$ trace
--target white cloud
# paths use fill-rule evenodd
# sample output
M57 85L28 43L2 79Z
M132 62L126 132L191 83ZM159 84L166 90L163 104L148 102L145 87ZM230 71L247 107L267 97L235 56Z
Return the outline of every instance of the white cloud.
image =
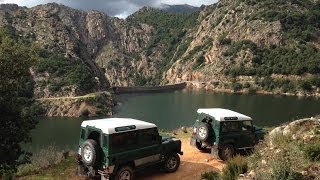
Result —
M175 1L169 0L159 0L158 2L165 4L173 5L178 4L188 4L194 6L200 7L202 5L208 5L216 3L219 0L199 0L201 1L197 0L173 0Z
M124 12L120 14L116 14L115 17L122 19L124 19L130 15L132 13L130 13L126 11L124 11Z

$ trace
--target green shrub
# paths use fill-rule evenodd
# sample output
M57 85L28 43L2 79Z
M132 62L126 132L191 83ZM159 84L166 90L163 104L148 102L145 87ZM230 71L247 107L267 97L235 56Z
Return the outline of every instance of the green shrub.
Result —
M270 138L272 139L270 139L273 145L277 147L283 147L289 144L292 140L290 136L286 136L279 133L275 134Z
M63 152L58 151L54 146L49 146L49 147L42 149L38 152L32 155L31 160L31 164L35 167L39 169L42 169L50 167L52 165L60 163L64 158Z
M201 66L205 61L205 60L204 56L199 56L201 57L198 57L194 65L193 64L193 69L195 69Z
M257 90L255 87L249 87L248 92L250 94L256 94Z
M236 92L242 89L243 87L241 83L238 83L236 82L231 84L231 88Z
M211 171L207 172L201 174L201 179L204 180L219 180L220 178L220 176L218 172L216 171Z
M87 109L85 109L81 111L81 117L88 117L90 113L91 112Z
M48 72L51 77L48 83L50 91L55 92L60 91L63 86L76 85L80 90L85 92L89 92L96 87L96 82L94 78L93 74L88 67L83 64L79 64L71 60L58 55L52 55L48 54L49 57L40 59L36 66L34 68L37 73L41 73Z
M15 175L18 176L25 176L33 173L38 171L38 169L32 164L25 164L18 166L17 171Z
M317 144L309 144L305 145L304 150L304 154L307 159L311 161L320 161L320 143L315 143Z
M245 158L241 156L235 156L235 157L227 161L225 168L222 171L222 179L227 180L236 180L240 173L241 174L246 173L248 169L248 164Z
M250 83L246 82L245 84L244 82L243 88L250 88L251 84L250 86Z
M310 82L308 81L301 81L300 80L299 85L302 90L309 91L313 90L312 89L312 86Z
M257 45L251 41L249 40L240 40L242 41L232 42L232 43L229 49L222 54L225 56L230 56L234 57L236 54L242 50L246 50L248 49L255 50L257 47Z
M224 33L218 37L218 42L219 40L220 45L230 45L232 41L231 39L226 37L227 35L228 34Z
M292 158L294 157L291 157L290 150L282 150L280 153L276 154L271 163L271 170L270 179L275 180L300 180L302 175L294 171L292 162L293 164Z

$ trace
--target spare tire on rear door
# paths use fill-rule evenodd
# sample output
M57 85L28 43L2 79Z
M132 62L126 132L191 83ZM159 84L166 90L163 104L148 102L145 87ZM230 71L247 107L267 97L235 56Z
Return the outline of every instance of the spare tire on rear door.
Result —
M210 133L211 129L210 124L206 123L202 123L197 127L196 134L197 138L202 141L206 141L208 138L211 132Z
M88 139L82 144L81 151L82 162L86 165L88 166L92 166L96 165L99 160L99 147L96 141L91 139Z

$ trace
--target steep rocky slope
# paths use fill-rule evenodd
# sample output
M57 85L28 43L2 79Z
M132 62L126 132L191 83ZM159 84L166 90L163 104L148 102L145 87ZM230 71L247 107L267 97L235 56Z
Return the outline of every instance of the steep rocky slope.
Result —
M107 16L103 13L95 11L86 12L53 3L30 8L20 7L16 5L0 5L0 26L5 27L13 34L38 44L42 47L56 54L61 54L75 64L82 64L89 69L94 78L90 80L95 84L89 92L106 89L110 86L125 86L152 85L172 83L187 81L191 87L219 90L250 92L267 92L298 95L319 95L320 89L320 67L319 63L320 51L320 38L319 10L320 5L319 1L303 0L276 1L258 0L222 0L217 3L209 6L203 7L201 11L190 14L174 14L150 8L144 8L124 20ZM48 97L75 94L72 86L66 88L70 90L65 93L62 86L59 93L49 93L51 88L38 88L38 97ZM50 73L44 71L40 74L33 74L38 87L40 83L36 79L51 79ZM43 89L47 92L41 95ZM64 86L63 82L57 85Z
M105 71L102 67L106 67L112 58L119 59L130 62L134 58L127 56L126 53L134 53L145 47L152 34L152 28L147 25L128 26L123 20L109 17L103 13L95 11L86 12L77 10L61 5L50 3L52 4L41 5L31 8L20 7L16 5L8 5L2 4L0 8L0 26L8 29L14 35L38 44L43 48L55 53L60 54L69 59L79 64L83 64L89 68L99 82L102 90L109 86L109 80L113 85L120 84L129 85L130 81L126 75L120 76L112 76L112 69ZM123 67L129 68L129 64ZM101 67L95 62L97 61ZM121 72L121 69L116 70Z
M319 24L314 24L310 21L302 19L310 17L306 14L314 14L313 18L319 18L319 12L312 11L315 7L319 7L319 2L309 1L283 1L279 2L271 1L239 1L221 0L216 4L206 7L200 14L198 20L200 23L193 32L188 35L192 40L189 47L185 52L172 66L164 75L164 83L173 83L183 81L191 81L191 85L197 88L218 89L229 89L235 91L241 90L243 87L247 91L254 90L305 95L319 95L319 86L318 82L319 66L313 60L319 58L319 38L316 37L319 32ZM300 54L310 50L315 56L309 59L310 54L296 58ZM302 81L307 78L310 82ZM310 69L318 69L315 71Z

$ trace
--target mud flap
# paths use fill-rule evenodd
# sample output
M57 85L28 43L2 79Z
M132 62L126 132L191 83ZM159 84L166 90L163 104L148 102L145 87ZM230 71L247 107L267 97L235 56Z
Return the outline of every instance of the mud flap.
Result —
M191 138L190 143L191 146L196 146L196 139L195 138Z
M214 146L211 146L210 151L211 149L211 153L210 154L212 158L217 158L218 156L218 147L216 145L212 145Z

